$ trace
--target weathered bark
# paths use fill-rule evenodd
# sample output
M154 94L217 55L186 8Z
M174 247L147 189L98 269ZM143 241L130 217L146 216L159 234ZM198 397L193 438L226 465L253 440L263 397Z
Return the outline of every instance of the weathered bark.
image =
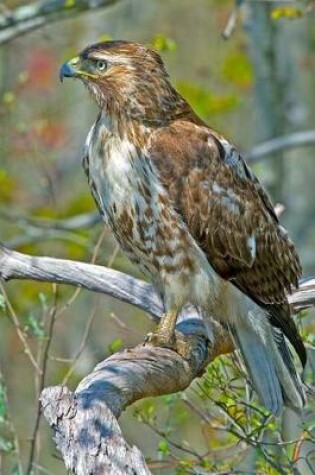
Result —
M67 468L75 473L84 475L91 474L127 475L132 474L142 475L151 474L140 451L135 447L130 447L123 438L116 419L111 411L105 403L97 400L90 400L87 407L85 399L72 393L66 388L57 387L45 389L41 396L45 417L56 432L55 438L57 445L63 456Z
M187 360L169 349L153 347L147 344L117 353L96 366L93 372L83 379L73 394L65 387L46 388L42 393L41 400L45 416L55 433L56 442L63 456L67 468L78 475L95 474L109 474L116 475L135 474L144 475L150 472L140 451L135 447L130 447L124 439L119 427L117 419L125 408L138 399L175 392L185 389L197 377L201 375L208 363L221 354L231 352L233 347L228 334L219 324L213 321L210 335L206 334L202 321L196 312L188 308L176 328L189 343L192 349ZM0 245L0 278L4 280L21 279L29 279L77 285L113 296L147 311L153 317L158 319L163 310L162 303L150 284L117 271L94 265L72 261L43 257L33 257L10 250ZM307 279L295 293L289 297L293 311L315 306L315 279Z
M15 279L26 280L24 279L46 282L75 285L97 292L106 294L131 304L145 311L155 319L160 317L163 311L163 304L151 285L145 282L118 271L100 266L81 262L40 256L31 256L10 250L0 243L0 278L7 281ZM301 281L299 290L288 296L293 312L297 312L315 305L315 278L309 278Z
M190 340L194 345L194 349L189 360L185 360L172 350L147 346L141 346L115 354L103 362L97 365L93 372L82 381L74 393L63 387L53 387L44 390L41 397L45 417L55 432L57 447L61 452L67 468L80 475L97 474L125 475L132 474L150 474L149 470L140 451L135 447L130 447L123 438L117 420L123 410L134 401L146 397L175 392L186 388L190 383L205 367L208 361L222 351L221 343L210 348L205 337L199 336L191 336L191 325L183 322L180 329L190 335Z

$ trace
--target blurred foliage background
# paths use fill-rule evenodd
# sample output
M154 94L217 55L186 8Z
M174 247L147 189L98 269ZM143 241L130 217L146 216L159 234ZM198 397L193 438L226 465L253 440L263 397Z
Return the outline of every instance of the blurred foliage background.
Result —
M236 144L241 151L249 154L254 145L269 139L314 128L315 108L315 25L312 1L239 1L235 29L227 41L221 36L236 5L230 0L118 0L107 8L70 16L0 45L0 240L10 247L25 253L75 259L110 266L139 277L139 273L119 251L110 233L99 221L81 166L82 145L98 111L80 84L58 82L59 65L90 43L105 39L127 39L150 44L161 52L175 84L202 117ZM65 382L72 388L102 359L121 348L136 345L154 325L147 316L134 308L110 298L63 286L15 281L0 288L0 474L66 474L46 423L39 418L37 398L40 387ZM302 419L287 409L281 422L277 422L253 402L249 384L235 356L214 361L203 380L196 382L184 393L141 402L128 409L120 421L127 440L142 450L155 474L226 473L268 474L287 473L315 474L314 441L315 405L311 401ZM282 221L297 244L303 263L305 276L315 274L314 147L293 147L267 155L253 164L254 169L270 192L275 203L283 204ZM310 382L315 362L314 341L315 326L309 313L299 318L299 325L307 341L310 357L308 376ZM17 8L36 5L23 0L4 0L0 6L0 22ZM76 2L72 0L63 4L70 7ZM34 361L25 350L31 348ZM42 378L43 360L46 367Z

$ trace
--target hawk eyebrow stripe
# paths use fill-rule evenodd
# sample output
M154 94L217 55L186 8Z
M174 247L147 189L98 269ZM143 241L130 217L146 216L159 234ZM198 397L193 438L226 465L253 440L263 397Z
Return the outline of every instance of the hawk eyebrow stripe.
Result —
M124 64L129 64L130 62L129 58L119 56L109 55L103 54L91 53L84 59L97 60L103 60L107 61L111 63Z

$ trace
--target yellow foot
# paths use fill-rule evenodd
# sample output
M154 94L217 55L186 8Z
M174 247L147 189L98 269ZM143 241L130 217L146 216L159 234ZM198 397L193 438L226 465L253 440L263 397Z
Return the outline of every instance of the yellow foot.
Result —
M177 331L170 335L162 332L150 333L145 336L144 344L149 344L157 347L161 347L170 349L176 352L185 359L189 359L193 348L190 343L189 339L185 337L182 333Z

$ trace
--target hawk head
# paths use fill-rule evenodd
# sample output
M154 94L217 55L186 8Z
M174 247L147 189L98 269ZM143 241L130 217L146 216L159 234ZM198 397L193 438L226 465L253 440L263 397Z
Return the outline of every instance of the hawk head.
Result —
M60 70L60 81L65 77L79 78L85 84L100 107L109 115L119 114L143 121L161 121L175 117L182 108L188 106L184 100L171 85L162 60L159 54L143 45L124 41L107 41L90 46L83 50L78 56L63 64Z

